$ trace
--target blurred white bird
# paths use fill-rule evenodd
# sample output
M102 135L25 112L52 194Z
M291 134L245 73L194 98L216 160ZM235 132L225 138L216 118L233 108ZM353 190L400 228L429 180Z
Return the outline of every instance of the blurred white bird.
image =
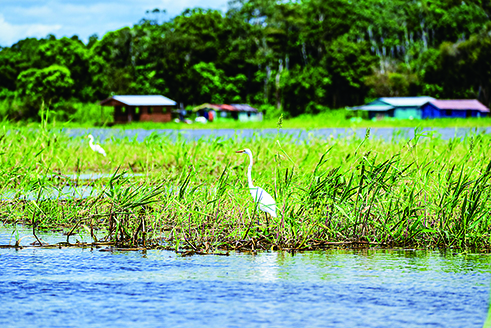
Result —
M88 136L89 140L90 138L89 144L90 148L94 151L103 155L104 156L106 156L106 152L104 150L99 144L93 144L94 138L90 133Z
M248 167L248 171L247 175L248 179L249 189L255 203L259 205L260 210L270 214L273 217L277 218L276 209L276 204L274 199L263 189L259 187L254 186L252 182L251 173L252 168L253 164L253 159L251 150L247 149L236 151L236 153L244 153L248 154L250 159L250 163Z

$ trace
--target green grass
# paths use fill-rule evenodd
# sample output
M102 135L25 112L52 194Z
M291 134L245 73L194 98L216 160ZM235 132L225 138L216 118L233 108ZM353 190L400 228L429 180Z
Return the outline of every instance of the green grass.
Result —
M303 115L298 117L283 120L283 128L296 128L307 129L330 128L381 128L392 127L396 128L413 127L422 127L440 128L451 127L466 127L470 128L491 126L491 118L470 118L466 119L454 118L450 119L402 120L382 120L378 121L364 120L360 122L353 122L346 118L347 111L343 110L333 110L328 112L315 115ZM204 124L198 123L188 124L171 122L167 123L139 122L133 122L128 124L116 125L115 127L126 129L133 129L137 128L150 129L254 129L277 128L277 118L273 119L267 119L261 122L238 122L240 121L213 122Z
M491 208L490 196L491 160L491 137L487 135L469 135L462 141L458 139L444 140L416 131L416 138L387 142L370 137L334 139L312 138L303 142L281 135L258 138L254 141L239 139L217 139L210 141L187 142L178 139L177 143L155 134L142 143L126 139L115 139L103 144L109 156L103 157L89 150L87 138L67 138L57 127L44 123L36 128L7 125L0 127L0 195L13 192L18 195L13 199L3 199L0 209L1 220L8 225L24 224L33 227L33 232L40 230L63 231L67 234L67 242L73 242L69 235L92 236L103 242L122 247L160 247L198 252L211 252L217 249L286 249L307 250L335 246L429 247L488 249L490 244ZM255 162L252 174L255 185L262 187L275 198L279 208L277 220L256 210L248 191L246 175L248 158L234 151L248 147L253 151ZM65 187L90 187L101 192L84 199L43 199L43 192ZM89 181L70 178L67 173L94 172L113 173L112 177ZM36 195L29 200L21 199L29 191ZM139 176L122 176L123 172L143 174Z
M348 119L354 113L343 109L328 110L317 115L302 115L298 117L283 119L283 128L290 128L312 129L323 128L378 128L393 127L397 128L410 127L430 127L434 128L455 127L491 127L491 117L483 118L450 119L402 120L389 119L377 121L365 120L354 122ZM49 122L57 122L58 126L75 127L111 126L113 122L113 107L102 107L97 104L74 102L67 101L53 106L49 116ZM217 121L205 124L198 123L188 124L171 122L167 123L141 122L136 122L115 125L114 128L127 129L253 129L276 128L278 119L276 114L281 112L275 110L276 113L266 114L266 119L261 122L241 122L232 120L222 121ZM0 100L0 117L16 117L26 110L25 105L21 100ZM30 120L17 122L11 121L10 126L21 126L36 127L38 123L34 122L40 117L35 117ZM189 118L194 120L195 114L189 112Z

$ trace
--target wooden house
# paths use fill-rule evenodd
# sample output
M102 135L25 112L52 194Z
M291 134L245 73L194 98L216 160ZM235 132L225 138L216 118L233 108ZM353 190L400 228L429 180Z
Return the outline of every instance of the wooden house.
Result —
M490 110L476 99L462 100L433 100L425 104L422 108L422 118L455 118L478 117L482 117L487 116Z
M423 97L385 97L379 98L365 105L350 108L353 110L360 110L367 111L370 119L382 119L388 117L400 119L422 119L422 107L427 103L435 99L431 97L421 96Z
M247 104L212 104L206 103L196 107L192 111L196 112L197 116L203 116L206 120L210 121L209 114L211 112L215 113L214 119L220 120L225 119L230 119L242 121L262 121L263 117L261 112Z
M114 106L114 119L115 123L123 123L135 121L167 122L171 121L171 110L176 107L176 102L166 97L159 95L116 95L100 102L100 105L105 106Z

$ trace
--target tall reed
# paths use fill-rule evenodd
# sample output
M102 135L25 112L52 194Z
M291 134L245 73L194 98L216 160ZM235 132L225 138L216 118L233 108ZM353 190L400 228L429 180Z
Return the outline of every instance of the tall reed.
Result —
M312 137L301 141L292 136L276 135L246 139L209 138L193 142L174 140L155 134L141 143L127 139L110 139L102 145L108 153L107 158L92 152L84 138L70 138L59 129L44 123L36 129L0 127L0 193L3 202L0 211L4 223L30 225L35 232L41 229L66 232L69 244L74 233L121 246L164 247L204 252L216 249L314 249L333 246L351 246L488 248L490 243L491 136L475 134L459 139L444 140L417 130L416 137L410 140L399 136L390 141L379 140L369 136L338 139ZM255 185L261 186L275 198L279 209L278 218L270 218L255 207L248 191L246 175L247 159L234 153L236 149L249 148L253 151L255 162L252 174ZM80 179L81 173L105 173L109 175L92 180ZM67 191L76 193L68 198Z

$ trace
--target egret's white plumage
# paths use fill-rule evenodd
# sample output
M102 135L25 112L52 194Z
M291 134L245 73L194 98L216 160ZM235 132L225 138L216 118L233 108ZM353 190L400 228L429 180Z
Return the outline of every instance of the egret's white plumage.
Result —
M259 187L253 185L251 176L251 172L253 164L253 159L251 150L247 149L236 151L236 153L245 153L249 155L250 163L248 167L248 171L247 175L248 179L249 189L255 203L259 205L260 210L270 214L273 217L277 217L276 210L276 204L274 199L263 189Z
M90 133L88 136L89 140L90 138L89 144L90 148L94 151L103 155L104 156L106 156L106 152L104 150L99 144L93 144L94 138Z

